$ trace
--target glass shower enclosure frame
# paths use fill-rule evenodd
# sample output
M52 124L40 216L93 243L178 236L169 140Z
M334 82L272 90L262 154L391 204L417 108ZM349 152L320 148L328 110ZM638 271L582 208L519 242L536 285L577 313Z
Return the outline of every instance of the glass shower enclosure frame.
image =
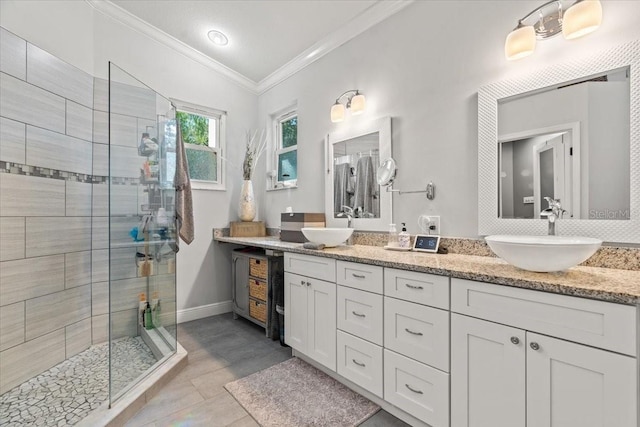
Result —
M175 353L177 348L176 289L176 265L177 237L175 217L175 190L173 182L176 165L176 131L175 108L170 101L110 61L108 88L108 220L105 225L108 238L109 286L109 405L113 403Z

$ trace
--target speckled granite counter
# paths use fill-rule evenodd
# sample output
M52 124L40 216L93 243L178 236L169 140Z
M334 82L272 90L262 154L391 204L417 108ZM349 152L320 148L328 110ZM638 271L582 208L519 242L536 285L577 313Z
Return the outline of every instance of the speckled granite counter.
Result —
M278 237L265 237L241 238L223 237L218 235L213 238L217 241L332 258L342 260L448 276L456 278L474 280L530 289L633 305L640 304L640 271L635 271L590 267L575 267L563 272L551 273L538 273L521 270L510 265L498 258L492 257L456 254L443 255L408 252L387 251L380 247L359 245L314 250L304 249L301 244L280 241Z

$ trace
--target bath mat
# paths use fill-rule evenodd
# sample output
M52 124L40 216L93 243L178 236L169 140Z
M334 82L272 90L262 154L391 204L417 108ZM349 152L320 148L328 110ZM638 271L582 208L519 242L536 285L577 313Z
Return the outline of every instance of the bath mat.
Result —
M376 413L380 407L317 369L297 358L294 358L225 385L225 387L262 427L307 426L349 427L358 425Z

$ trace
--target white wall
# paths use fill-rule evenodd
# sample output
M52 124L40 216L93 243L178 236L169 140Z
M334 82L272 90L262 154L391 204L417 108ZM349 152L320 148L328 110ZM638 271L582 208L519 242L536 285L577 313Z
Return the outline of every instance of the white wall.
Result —
M83 1L4 1L0 2L0 25L66 61L98 77L107 78L108 60L113 62L164 96L170 97L227 111L227 158L239 165L243 154L245 130L256 128L256 95L240 87L200 64L105 16ZM230 246L212 242L213 227L227 227L230 220L236 219L236 208L241 180L241 171L227 166L227 191L194 190L194 209L196 237L191 245L182 244L178 257L177 273L178 291L178 311L230 300Z
M440 214L442 235L477 238L477 89L489 83L528 74L534 70L582 56L638 38L640 33L637 17L640 13L640 2L618 1L603 1L604 15L602 27L594 34L569 42L560 37L541 42L532 56L517 62L506 62L503 51L505 37L523 15L542 3L537 1L418 1L332 52L259 97L259 120L266 124L267 115L297 99L299 108L299 126L298 189L270 192L261 195L260 210L270 226L279 227L279 212L291 204L295 211L323 212L323 139L326 133L367 120L385 116L392 116L393 155L400 166L395 188L409 190L423 188L430 179L437 187L435 200L429 201L422 195L394 195L394 222L407 222L409 232L418 232L417 218L422 213ZM359 88L367 97L367 110L363 115L350 118L339 124L331 124L328 112L336 97L345 90Z

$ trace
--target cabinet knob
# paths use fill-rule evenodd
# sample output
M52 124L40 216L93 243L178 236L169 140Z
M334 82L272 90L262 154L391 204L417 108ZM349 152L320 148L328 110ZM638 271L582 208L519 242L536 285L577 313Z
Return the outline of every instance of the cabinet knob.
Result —
M301 285L306 285L306 282L303 280L301 280Z
M535 342L531 342L530 345L531 349L534 349L532 350L538 351L540 348L539 344Z
M518 337L514 336L510 338L510 340L513 344L518 345L520 343L520 339Z

